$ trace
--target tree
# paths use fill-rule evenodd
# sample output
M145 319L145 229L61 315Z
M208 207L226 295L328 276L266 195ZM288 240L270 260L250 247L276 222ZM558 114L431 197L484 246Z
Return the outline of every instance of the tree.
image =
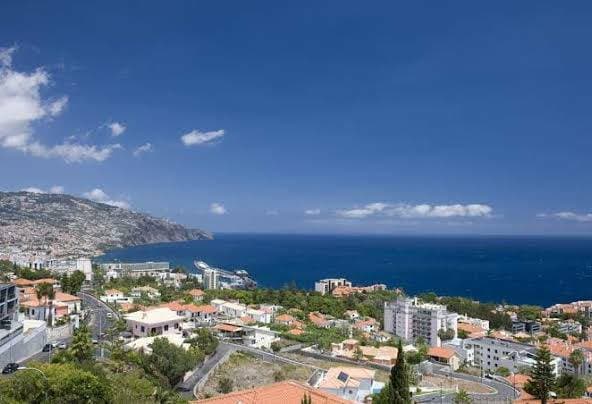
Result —
M302 399L301 400L301 404L312 404L312 399L310 393L305 393Z
M48 310L49 312L46 317L47 323L51 326L53 323L53 300L55 297L55 292L53 286L49 283L43 283L37 284L36 289L36 295L38 300L41 300L44 296L45 300L45 306L48 306Z
M505 367L501 366L502 367L498 367L495 371L496 374L502 376L502 377L506 377L510 376L511 373L509 369Z
M79 292L83 284L86 279L86 277L83 272L78 270L69 275L65 274L61 277L60 282L62 289L65 293L75 294Z
M455 395L453 401L456 404L468 404L472 403L472 400L470 396L467 392L467 391L461 388Z
M218 386L218 392L225 394L232 392L233 388L233 383L231 379L227 377L226 377L219 379Z
M198 347L205 355L209 355L213 353L217 348L219 342L217 338L209 329L205 328L200 328L196 330L196 335L187 341L189 343Z
M536 358L536 362L531 373L531 380L525 384L525 390L530 394L541 400L542 404L546 404L549 394L555 385L555 377L553 371L553 367L551 363L551 355L549 349L544 345L537 351Z
M562 374L557 380L556 386L557 392L559 397L564 398L578 398L583 396L586 392L587 385L585 380L574 375L568 374Z
M90 361L94 359L93 350L93 346L91 336L89 331L86 325L81 325L74 333L70 350L74 358L79 362Z
M390 381L391 386L390 393L390 398L389 402L395 404L411 404L411 394L409 390L409 371L404 355L401 341L398 342L398 353L395 365L391 368Z
M580 368L582 364L583 364L585 359L583 354L581 350L575 350L569 355L568 359L569 363L574 367L576 376L579 375Z
M443 330L445 329L440 329L438 332L438 337L442 340L444 341L453 339L455 335L454 331L453 329L449 329Z
M363 359L364 359L363 351L362 351L361 347L357 346L354 353L354 360L355 358L358 362L359 361Z
M192 350L187 350L170 343L166 338L155 338L153 342L150 346L152 350L152 354L140 353L139 361L144 370L165 387L172 387L179 383L182 379L185 373L196 366L199 359Z

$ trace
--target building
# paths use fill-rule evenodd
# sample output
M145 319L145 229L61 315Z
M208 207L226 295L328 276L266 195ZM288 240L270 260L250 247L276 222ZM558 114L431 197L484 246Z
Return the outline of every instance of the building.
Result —
M278 333L274 331L267 327L249 326L242 326L243 336L243 344L249 347L261 349L261 348L270 349L272 343L279 340Z
M479 367L488 372L495 372L498 368L503 367L508 369L515 374L523 368L531 368L537 362L535 360L537 348L531 345L489 337L482 337L473 339L465 339L463 347L467 350L472 350L474 358L472 365ZM560 374L561 366L561 362L560 358L553 356L552 364L556 375Z
M445 306L436 304L420 303L417 298L400 298L392 302L386 302L384 308L384 330L390 333L394 334L407 341L414 341L421 337L431 346L440 346L442 341L441 334L446 333L450 338L448 339L457 338L457 329L458 315L452 312L448 312Z
M333 296L338 298L347 297L353 294L364 293L369 293L377 291L382 291L387 289L386 284L376 284L368 286L338 286L334 288L331 292Z
M343 278L329 278L323 279L315 282L315 291L320 293L323 295L330 293L336 288L342 286L349 287L353 286L351 282Z
M18 323L17 319L19 307L17 289L16 285L10 284L0 284L0 347L18 333L19 327L22 329L22 324Z
M458 318L458 322L461 323L470 324L474 326L476 326L486 331L490 329L490 324L488 320L484 320L482 319L469 317L465 315L459 315Z
M140 337L144 337L164 334L178 332L185 317L180 316L174 311L167 308L158 308L146 311L139 311L127 314L125 316L126 321L128 328L134 336Z
M455 371L460 367L460 358L456 351L450 348L446 347L430 347L427 354L430 359L439 363L445 364Z
M156 299L160 297L161 295L158 289L148 286L143 286L141 287L137 287L132 289L130 293L130 296L134 298L140 298L144 295L149 298L152 299Z
M376 371L368 369L351 367L333 367L324 373L315 384L315 387L324 392L355 402L366 402L366 398L371 395L379 392L384 387L384 383L376 382L374 379Z
M91 281L93 276L92 265L92 261L88 258L80 258L76 259L68 260L53 259L46 261L45 268L59 275L63 275L66 274L70 275L74 272L78 271L82 272L85 276L86 281Z
M193 289L189 291L188 294L192 297L193 301L197 303L202 302L205 294L202 290L198 289Z
M239 403L250 404L275 404L279 403L286 404L301 404L303 397L310 396L312 404L351 404L350 400L343 399L339 397L296 381L289 380L235 392L197 401L191 401L190 404L235 404Z
M219 289L220 287L219 277L219 273L217 270L210 268L205 268L207 269L203 269L203 283L204 289Z
M255 322L267 324L271 323L272 315L268 312L260 309L248 308L247 308L246 312L246 316L248 316L252 318Z
M373 346L364 346L360 345L359 341L355 339L347 339L339 343L331 343L331 353L332 355L354 360L363 360L386 366L390 366L394 365L398 354L398 350L396 347L386 346L381 346L377 348Z
M133 303L133 299L125 296L123 292L116 289L108 289L103 296L100 296L100 300L106 303Z
M562 333L567 334L578 334L578 335L582 333L582 325L580 322L569 319L565 321L561 321L557 323L557 330Z
M513 334L520 333L526 333L531 335L537 333L541 331L541 324L536 321L513 321L511 330Z
M136 278L144 276L148 276L161 279L160 278L171 271L169 262L148 262L134 263L112 262L110 263L104 263L100 264L100 268L106 272L108 277L115 277L128 276Z

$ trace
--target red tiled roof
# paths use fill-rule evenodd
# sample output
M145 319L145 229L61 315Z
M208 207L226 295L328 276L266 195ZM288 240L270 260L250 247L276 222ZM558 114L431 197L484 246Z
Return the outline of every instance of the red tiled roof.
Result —
M336 396L310 387L298 382L289 380L245 390L234 392L220 396L202 400L192 401L191 404L205 403L220 404L275 404L279 403L286 404L301 404L302 400L305 395L309 395L313 404L344 404L352 402Z
M453 357L456 353L453 349L442 347L430 347L428 351L428 356L439 358L447 359L447 360Z

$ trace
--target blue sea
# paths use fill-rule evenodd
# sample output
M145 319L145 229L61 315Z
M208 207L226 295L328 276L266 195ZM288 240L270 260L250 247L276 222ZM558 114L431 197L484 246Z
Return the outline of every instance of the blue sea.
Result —
M263 287L279 288L293 281L301 288L312 289L316 279L328 277L344 277L356 284L384 283L391 287L401 287L409 293L432 291L440 295L460 295L483 301L546 305L583 299L592 299L592 238L560 237L455 237L354 236L224 234L215 234L215 240L156 244L113 250L102 256L99 260L144 261L166 260L195 272L193 260L202 260L213 266L229 269L247 269Z

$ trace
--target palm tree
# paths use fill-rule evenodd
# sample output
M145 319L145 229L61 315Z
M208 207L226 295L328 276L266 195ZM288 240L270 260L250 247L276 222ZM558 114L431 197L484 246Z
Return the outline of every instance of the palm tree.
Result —
M581 366L585 359L583 354L581 350L574 350L569 356L568 360L570 364L574 367L576 376L579 375L579 371Z
M45 297L45 306L48 306L49 312L46 319L50 327L53 325L53 320L52 316L53 310L53 300L55 297L55 292L52 284L46 283L41 283L36 286L36 291L37 299L41 301L41 298Z

